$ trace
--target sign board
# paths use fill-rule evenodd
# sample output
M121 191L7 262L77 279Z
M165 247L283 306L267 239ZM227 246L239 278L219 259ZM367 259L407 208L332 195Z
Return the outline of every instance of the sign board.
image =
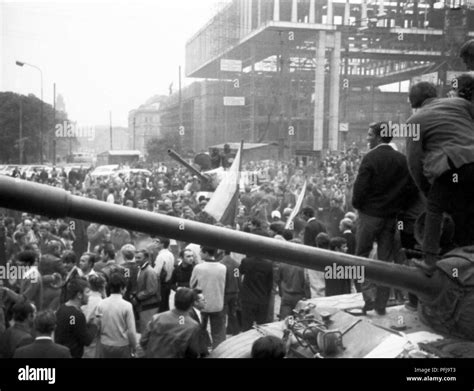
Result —
M433 73L421 74L423 75L413 77L411 81L411 85L413 85L420 82L427 82L435 84L433 85L438 85L438 72L431 72Z
M220 69L221 71L234 72L241 72L242 70L242 61L238 60L225 59L221 59L220 64Z
M446 81L447 85L452 85L452 82L460 75L467 72L459 71L447 71L446 77Z
M245 97L231 96L227 97L223 97L223 100L224 106L244 106L245 104Z
M349 123L339 123L339 131L344 132L348 132L349 128Z

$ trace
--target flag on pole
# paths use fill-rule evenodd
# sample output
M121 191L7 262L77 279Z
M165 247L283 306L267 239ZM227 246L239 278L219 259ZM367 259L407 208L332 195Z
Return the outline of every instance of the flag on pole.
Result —
M224 225L234 225L239 194L240 173L241 167L241 155L243 147L243 142L235 157L233 162L229 170L225 172L225 174L204 210L208 214L216 220Z
M296 204L287 221L285 227L285 229L292 229L294 219L299 212L303 203L305 196L307 184L306 180L298 196Z

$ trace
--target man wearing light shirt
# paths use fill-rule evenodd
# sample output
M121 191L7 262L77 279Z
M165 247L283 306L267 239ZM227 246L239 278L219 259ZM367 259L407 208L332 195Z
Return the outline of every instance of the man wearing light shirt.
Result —
M206 330L208 322L210 318L212 342L213 348L217 347L220 343L224 341L226 336L226 331L225 327L226 319L224 308L224 298L227 268L215 259L216 250L213 248L202 247L201 256L204 262L195 266L191 277L190 284L190 288L201 290L206 300L206 304L202 310L202 327Z
M110 278L109 283L111 295L100 302L97 308L97 315L101 318L99 358L129 358L133 356L137 345L135 319L133 312L132 304L124 300L122 296L125 291L125 280L121 273L113 273Z
M161 300L159 310L160 313L165 311L169 311L169 300L171 288L171 284L170 283L174 268L175 259L173 254L169 250L170 240L167 238L160 238L157 244L161 247L157 257L155 261L154 269L161 283Z

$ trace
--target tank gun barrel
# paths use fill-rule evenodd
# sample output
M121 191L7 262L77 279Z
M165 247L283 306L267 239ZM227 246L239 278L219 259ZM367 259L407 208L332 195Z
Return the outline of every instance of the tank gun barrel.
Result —
M438 282L425 276L422 272L415 268L378 261L342 253L337 253L299 244L287 242L197 222L159 214L72 195L62 189L4 176L0 176L0 207L8 208L58 218L69 217L155 235L160 235L178 240L265 258L273 261L291 264L314 270L324 271L327 266L364 267L364 277L384 285L406 290L427 297L432 297L439 293L441 287Z
M210 182L210 178L207 177L197 170L191 165L184 160L177 152L172 149L168 149L168 153L170 157L185 167L195 175L204 183L206 183L206 184Z

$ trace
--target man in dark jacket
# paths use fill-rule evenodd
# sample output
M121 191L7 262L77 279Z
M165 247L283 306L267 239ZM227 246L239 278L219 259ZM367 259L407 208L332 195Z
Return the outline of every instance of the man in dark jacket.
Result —
M304 245L307 245L311 246L316 247L316 236L322 232L326 233L326 228L323 223L319 222L316 218L314 209L310 207L306 207L302 209L301 214L302 218L306 221L306 225L304 231Z
M71 354L69 350L66 346L60 345L53 342L52 336L56 326L56 318L54 312L49 310L38 313L35 319L34 324L36 332L36 338L34 342L28 345L16 349L13 358L29 359L33 358L46 359L71 358Z
M233 258L231 256L229 251L225 251L225 255L221 261L221 262L226 268L226 281L224 299L224 309L227 315L227 334L236 335L240 332L240 327L237 315L240 286L240 278L239 263Z
M90 345L97 334L98 328L98 318L91 318L88 324L80 306L87 305L90 292L89 284L85 279L79 278L75 278L68 284L67 291L67 295L68 301L60 307L57 312L57 326L55 334L55 341L69 348L72 357L77 358L81 358L84 352L84 347Z
M209 354L209 349L212 345L210 336L207 330L204 326L202 322L202 316L201 311L205 309L205 298L201 290L194 289L195 299L193 305L189 311L189 315L192 319L198 323L200 327L199 334L199 357L207 357Z
M198 358L202 352L200 344L200 335L201 328L197 322L190 317L189 313L195 301L196 296L192 289L186 288L181 288L176 292L175 299L175 309L154 315L140 339L140 344L144 351L146 358Z
M193 251L190 249L183 249L180 254L181 262L178 266L174 268L170 282L171 289L175 291L181 287L190 287L190 281L195 263L194 259L195 257Z
M425 254L425 261L416 263L429 274L434 270L438 255L443 212L450 213L455 223L454 240L459 247L474 244L474 206L472 201L474 197L474 92L474 77L465 73L457 78L456 97L440 99L436 99L436 87L428 83L418 83L411 88L409 97L412 107L420 109L406 121L411 126L419 126L419 139L407 139L407 155L410 172L417 186L427 199L427 211L422 249Z
M474 39L471 39L464 43L460 50L460 56L463 61L465 64L468 70L473 71L474 71Z
M381 122L370 124L367 139L371 150L363 157L353 189L353 205L359 212L356 241L356 255L368 257L376 241L378 246L378 260L389 262L393 260L395 248L396 217L404 205L404 200L412 191L416 191L410 177L405 156L388 145L392 139L391 135L386 131L390 128L388 123ZM375 309L379 314L385 314L385 309L391 288L374 285L366 280L363 284L362 289L365 302L364 311ZM371 294L375 291L375 296Z
M243 278L240 294L242 309L242 331L247 331L252 327L254 322L258 324L266 323L268 313L268 309L273 286L273 267L271 261L255 257L247 257L242 260L239 270ZM257 231L261 236L266 236L263 231Z
M5 333L0 336L0 358L12 358L16 349L29 344L34 341L31 328L32 327L35 314L35 310L32 304L28 302L22 302L14 305L13 310L13 315L14 325L7 329Z

